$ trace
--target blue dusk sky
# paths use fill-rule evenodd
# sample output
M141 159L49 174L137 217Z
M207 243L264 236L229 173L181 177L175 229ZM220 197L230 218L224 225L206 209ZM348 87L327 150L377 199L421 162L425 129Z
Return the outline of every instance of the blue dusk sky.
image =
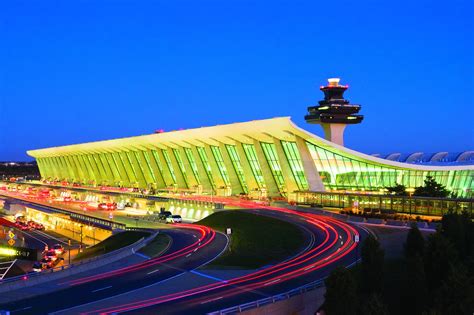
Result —
M25 150L153 133L156 129L173 130L283 116L291 116L295 124L322 136L321 126L305 124L306 108L323 98L319 88L330 77L342 77L341 83L350 85L345 95L351 102L362 105L363 123L346 128L345 146L367 153L456 151L474 150L473 119L473 1L206 1L80 1L1 1L0 13L0 160L29 160Z

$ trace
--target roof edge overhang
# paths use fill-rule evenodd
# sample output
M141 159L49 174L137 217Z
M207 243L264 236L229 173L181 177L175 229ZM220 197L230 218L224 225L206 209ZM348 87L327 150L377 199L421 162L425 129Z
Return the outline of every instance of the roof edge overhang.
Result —
M81 153L94 153L121 148L125 150L133 150L133 147L143 145L147 147L174 147L178 145L189 147L191 143L211 143L218 141L224 143L239 141L245 143L252 143L254 139L263 142L271 141L275 138L282 140L291 140L298 136L309 142L328 150L351 158L383 166L399 169L409 169L425 171L474 170L474 165L450 166L426 166L393 161L373 156L359 152L326 140L296 125L289 116L272 118L205 127L123 138L47 148L27 151L27 154L35 158Z

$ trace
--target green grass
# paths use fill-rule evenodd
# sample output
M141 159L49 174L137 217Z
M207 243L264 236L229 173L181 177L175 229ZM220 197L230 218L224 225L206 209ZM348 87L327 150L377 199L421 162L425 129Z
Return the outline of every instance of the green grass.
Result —
M168 235L159 233L148 245L147 245L140 250L139 252L143 254L152 258L159 256L169 245L171 241L171 239Z
M143 237L147 237L151 234L147 232L135 231L125 231L120 233L112 235L103 241L91 247L87 248L81 253L78 254L74 260L74 261L78 261L94 257L105 254L134 243Z
M209 268L239 268L252 269L275 263L283 260L295 254L301 249L304 244L304 236L302 230L293 224L284 221L269 217L236 210L230 210L215 213L208 217L198 222L198 224L208 226L225 233L226 228L232 228L230 247L224 254L207 266Z

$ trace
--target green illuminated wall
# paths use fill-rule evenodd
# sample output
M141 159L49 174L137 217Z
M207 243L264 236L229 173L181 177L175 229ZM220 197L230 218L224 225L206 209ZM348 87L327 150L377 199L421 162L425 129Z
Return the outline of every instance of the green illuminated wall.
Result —
M152 146L148 148L137 147L89 152L76 152L68 154L38 157L37 160L41 175L44 179L66 180L83 184L163 188L172 187L191 189L200 185L204 191L217 190L230 186L233 194L246 193L259 190L265 190L271 195L283 195L296 190L302 191L309 190L315 186L307 172L314 166L313 172L326 189L349 190L377 190L399 183L411 188L422 185L426 176L433 176L435 180L463 197L470 196L473 186L473 170L419 170L407 164L407 168L377 163L327 146L323 147L300 138L298 142L273 138L273 142L254 141L253 143L243 143L211 145L161 148ZM307 156L303 164L302 156Z

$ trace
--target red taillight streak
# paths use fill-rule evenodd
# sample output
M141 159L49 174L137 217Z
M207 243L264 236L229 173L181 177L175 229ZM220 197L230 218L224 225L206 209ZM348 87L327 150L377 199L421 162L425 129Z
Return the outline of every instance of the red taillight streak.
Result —
M181 225L186 228L199 230L202 233L198 240L191 244L187 246L172 253L152 259L145 261L145 262L134 265L116 270L99 275L91 276L87 277L62 283L61 284L77 285L96 280L102 279L127 272L134 271L151 266L157 264L165 262L176 258L181 257L193 251L197 244L197 248L201 248L205 246L211 242L215 237L215 232L207 227L203 226L199 226L186 224ZM203 240L209 233L210 237L203 242ZM201 242L201 245L198 244Z
M316 215L308 214L304 215L295 211L284 209L283 212L296 213L301 216L310 218L309 222L321 228L321 226L315 222L319 221L334 232L336 237L330 245L318 253L299 262L289 263L306 256L321 246L321 244L316 248L309 251L302 255L291 260L249 275L232 279L223 284L212 284L189 290L143 301L126 304L120 309L113 310L112 313L146 307L198 294L224 287L237 284L248 280L252 280L267 276L283 269L282 265L287 265L287 268L299 265L311 259L315 258L328 250L339 240L337 231L331 226L316 219L311 218L311 216L316 217ZM308 270L304 270L308 266L304 266L296 270L290 272L280 277L287 281L299 276L321 268L337 260L342 258L350 252L356 245L351 239L351 232L358 234L356 230L350 226L331 218L324 218L343 229L348 239L340 249L340 250L327 257L325 262ZM259 283L245 285L235 290L230 295L246 288L259 288L273 279L257 282ZM352 244L347 252L345 249ZM279 269L270 271L272 268L279 268ZM102 314L107 314L111 311L102 310L108 312ZM282 211L277 208L276 211ZM328 236L327 230L325 230L326 234ZM138 305L135 303L143 303Z

